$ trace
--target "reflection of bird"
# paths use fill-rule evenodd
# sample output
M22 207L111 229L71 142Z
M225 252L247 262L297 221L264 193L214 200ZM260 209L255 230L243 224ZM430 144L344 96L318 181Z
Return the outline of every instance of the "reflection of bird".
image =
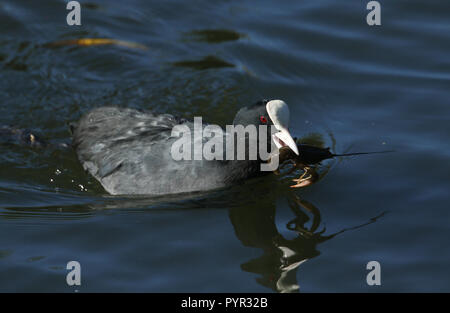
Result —
M246 154L244 160L204 160L173 160L171 153L172 146L179 138L172 135L172 129L178 125L186 126L195 136L196 128L192 122L166 114L158 115L148 112L112 107L102 107L94 110L84 116L77 125L73 125L73 142L79 159L83 165L103 186L110 194L165 194L205 190L228 186L248 178L264 174L259 167L263 161L258 157L255 161L249 157L248 147L252 145L260 147L259 136L237 137L234 141L235 148L244 139ZM272 134L267 126L267 147L272 139L278 147L288 146L298 155L297 146L288 131L289 111L287 104L280 100L264 101L242 108L235 116L233 124L245 126L252 125L274 125L278 132ZM221 135L224 139L228 134ZM200 135L203 144L204 138ZM192 142L194 149L196 144Z
M314 205L290 192L288 204L296 217L286 224L286 228L298 234L294 239L287 239L278 231L275 221L276 207L274 201L259 202L258 205L232 208L230 212L230 219L234 227L237 236L245 246L263 248L264 254L241 265L244 271L260 274L261 276L257 278L258 283L279 292L297 292L300 288L297 279L296 269L304 262L321 254L317 249L317 245L330 239L343 232L367 225L376 221L382 214L361 225L343 230L329 235L325 235L325 229L318 231L321 221L321 213ZM309 228L305 226L312 218L311 224Z

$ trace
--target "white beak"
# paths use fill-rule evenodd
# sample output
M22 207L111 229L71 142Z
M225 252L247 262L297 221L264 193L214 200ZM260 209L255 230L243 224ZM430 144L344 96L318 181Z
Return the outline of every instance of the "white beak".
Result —
M288 147L299 156L299 152L296 143L290 134L288 130L289 120L289 109L287 105L284 101L280 100L271 100L266 105L266 109L275 127L280 132L274 133L272 137L274 141L278 148L285 146L289 146Z
M296 142L294 140L287 129L283 129L278 132L272 135L275 143L276 144L278 149L284 146L288 146L296 155L299 155L299 153Z

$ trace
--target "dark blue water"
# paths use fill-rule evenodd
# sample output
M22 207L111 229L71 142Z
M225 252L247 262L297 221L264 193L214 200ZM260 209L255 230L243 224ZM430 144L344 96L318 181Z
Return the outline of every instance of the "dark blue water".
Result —
M381 1L381 26L366 25L366 1L132 1L82 1L82 26L67 26L65 2L53 0L35 1L1 0L0 5L0 123L31 129L53 144L44 150L13 144L0 144L0 291L42 291L249 292L293 291L314 292L363 292L450 291L449 240L450 107L449 102L450 70L450 3L446 1ZM73 150L56 148L57 144L71 141L67 125L95 106L114 105L155 110L189 117L198 116L213 124L230 124L237 110L262 98L283 99L291 108L291 133L331 147L336 152L396 150L392 153L339 159L322 163L321 170L326 174L318 183L303 189L289 189L291 176L266 177L229 189L202 194L152 198L115 197L107 195L98 182L83 171ZM58 45L53 43L77 38L111 38L145 45L148 49L119 45L92 46ZM66 284L66 263L74 259L81 263L82 286L71 287ZM377 260L381 266L381 286L366 285L366 263Z

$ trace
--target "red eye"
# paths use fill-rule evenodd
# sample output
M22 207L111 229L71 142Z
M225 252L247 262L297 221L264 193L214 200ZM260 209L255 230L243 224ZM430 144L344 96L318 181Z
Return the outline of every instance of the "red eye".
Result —
M260 121L264 124L268 123L267 122L267 121L266 117L262 116L260 116Z

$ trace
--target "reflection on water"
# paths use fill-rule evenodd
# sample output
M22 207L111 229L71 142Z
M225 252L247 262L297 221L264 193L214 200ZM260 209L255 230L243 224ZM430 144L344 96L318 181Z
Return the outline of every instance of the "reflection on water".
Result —
M217 68L234 67L234 65L219 58L220 57L212 56L207 56L199 60L189 60L174 62L173 65L179 67L187 67L198 70L204 70L208 69Z
M288 194L288 203L295 217L285 227L296 234L292 240L284 237L278 229L275 222L276 208L275 202L267 201L253 206L237 207L230 209L230 219L234 227L236 235L245 246L263 249L263 253L260 257L244 262L241 267L245 271L261 275L257 278L258 283L279 292L296 292L300 290L300 286L297 280L297 270L302 263L319 255L320 251L316 248L319 244L333 238L337 235L349 230L353 230L375 222L383 213L373 218L368 222L354 227L346 228L331 234L325 234L326 229L319 230L322 218L320 210L311 203L301 198L296 193L292 192ZM310 221L310 227L306 226Z
M185 34L185 38L191 40L210 43L219 43L229 41L234 41L246 36L232 30L222 29L205 29L203 30L196 30L189 32Z
M328 235L322 224L322 216L320 210L314 205L300 196L298 192L291 191L286 194L289 207L294 217L281 230L276 222L277 210L277 199L276 192L268 192L260 182L256 181L248 186L243 186L226 191L180 195L168 197L164 196L150 198L146 197L125 197L109 196L95 199L88 205L72 205L64 207L26 208L9 208L0 214L0 218L11 219L38 218L42 221L63 220L77 220L95 217L98 210L125 210L127 214L177 211L213 209L222 210L231 205L229 209L229 219L234 229L235 234L244 247L248 247L261 249L262 253L259 257L249 260L241 260L241 269L246 272L258 274L256 281L263 286L278 292L300 292L300 284L297 279L299 266L306 261L320 255L318 245L344 232L365 226L377 221L384 213L378 215L372 218L367 222L356 226L345 228ZM248 190L255 190L261 193L266 192L266 196L258 203L248 197ZM29 256L26 262L39 261L45 256ZM13 253L8 250L0 251L0 258L5 258ZM288 229L292 236L281 235Z

